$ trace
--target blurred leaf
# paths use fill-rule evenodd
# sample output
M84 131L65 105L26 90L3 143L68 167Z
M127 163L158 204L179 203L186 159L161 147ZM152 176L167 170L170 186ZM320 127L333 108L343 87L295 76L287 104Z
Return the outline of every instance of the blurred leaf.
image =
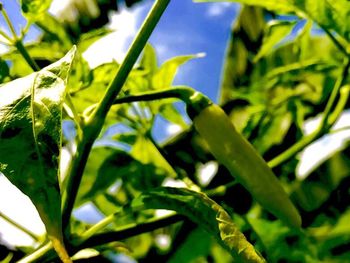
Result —
M347 40L350 40L350 27L349 23L343 23L348 20L348 15L350 11L350 3L346 0L335 0L331 1L325 0L282 0L271 0L267 1L253 0L232 0L229 2L238 2L243 4L260 6L274 12L285 14L294 14L304 18L310 18L321 26L328 30L336 32ZM221 0L194 0L197 2L221 2Z
M62 44L61 48L65 51L69 49L73 43L69 34L63 24L58 21L55 17L47 12L41 14L41 19L36 21L36 25L44 31L45 33L42 40L43 42L47 42L49 43L57 41L61 43ZM38 2L37 0L34 1Z
M162 89L170 88L172 84L178 69L178 67L192 59L197 58L199 58L203 56L202 54L197 54L195 55L187 55L175 57L172 58L163 63L159 68L154 74L152 78L152 84L151 88L155 90Z
M96 103L101 99L105 92L107 88L110 81L111 81L118 69L119 65L114 62L103 64L99 66L92 70L92 81L89 85L82 87L74 87L78 89L71 90L71 96L73 100L74 105L78 112L82 113L86 108ZM91 96L92 93L95 96Z
M1 58L0 59L0 83L1 85L8 76L9 76L10 70L6 62Z
M188 125L184 120L183 116L181 114L177 109L173 103L166 103L160 106L160 110L159 112L162 117L167 120L175 124L177 124L179 125L184 129L188 127Z
M257 67L257 65L254 66L253 59L259 51L262 41L263 32L266 24L263 11L261 8L244 6L241 11L239 16L235 22L231 33L231 37L228 43L226 57L224 64L222 83L220 91L220 102L225 103L232 99L232 91L242 86L248 86L253 80L251 77L252 73L251 69Z
M311 241L294 231L287 227L282 225L278 220L273 222L261 219L248 218L248 220L263 246L266 250L268 257L269 262L280 262L284 261L291 262L298 262L313 263L320 262L314 252L315 248Z
M107 35L112 32L114 32L110 29L106 28L100 28L98 29L92 30L80 36L78 44L77 44L79 52L83 53L85 51L94 43L103 37Z
M296 199L301 207L306 211L310 211L314 210L318 208L327 200L334 189L336 189L344 178L350 175L350 162L346 155L338 152L317 168L315 172L307 177L304 181L298 182L297 186L291 196Z
M38 72L3 85L0 89L1 94L0 105L0 171L16 186L29 197L37 209L55 248L63 245L63 240L61 222L61 197L58 179L59 173L59 158L61 147L61 136L62 104L64 99L67 79L72 61L74 57L75 49L74 47L64 58Z
M282 143L292 123L292 117L290 113L282 111L278 113L274 113L277 115L273 115L269 118L268 116L264 122L260 124L259 131L259 136L254 140L253 144L260 154L264 153L273 146L277 145Z
M255 250L254 247L250 244L239 230L225 210L220 206L204 194L191 191L186 189L163 187L142 194L132 202L132 207L142 207L145 209L161 209L174 210L180 214L184 215L204 229L216 238L221 245L227 249L236 260L244 262L266 262Z
M144 49L142 58L141 59L140 66L148 72L148 74L150 77L151 78L158 68L158 65L157 58L155 50L152 46L151 44L147 43Z
M21 8L24 16L28 19L32 21L34 21L42 18L42 14L46 12L50 6L52 1L53 0L21 0Z
M187 262L197 262L198 257L202 257L207 258L210 251L211 241L211 237L199 227L191 232L185 241L181 244L179 248L176 248L176 251L169 260L168 263Z
M131 155L144 166L144 175L148 178L153 178L155 179L160 176L163 177L176 177L176 174L174 170L152 142L144 136L140 135L137 139L131 151Z
M131 145L134 145L137 139L137 135L133 130L132 132L126 133L119 133L113 136L113 139L117 140L117 141Z
M276 44L277 44L284 39L283 38L287 36L291 31L295 25L297 23L293 21L292 22L288 21L279 21L273 20L275 21L270 21L266 28L267 33L264 34L263 42L261 47L258 53L253 60L255 63L261 58L270 52Z
M98 172L101 167L106 159L113 154L116 150L115 148L105 147L94 147L91 152L89 156L88 160L81 183L79 189L77 200L77 205L89 200L92 198L94 193L90 194L91 188L94 182L98 181Z

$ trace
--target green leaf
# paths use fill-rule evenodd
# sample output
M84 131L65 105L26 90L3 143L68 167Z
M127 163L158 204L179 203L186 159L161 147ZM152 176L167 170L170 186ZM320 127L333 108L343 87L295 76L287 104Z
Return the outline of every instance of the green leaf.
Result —
M262 154L269 150L272 146L281 144L284 140L287 133L292 123L292 115L288 112L282 110L276 114L266 119L266 122L260 124L259 131L260 134L256 140L254 140L253 144L258 151L258 152Z
M327 0L268 0L264 1L256 0L229 0L229 2L236 2L249 5L259 6L271 11L283 14L294 14L304 18L310 18L324 28L330 31L335 31L347 40L350 40L350 24L343 21L348 21L350 9L350 2L346 0L335 0L331 1ZM224 2L221 0L196 0L196 2Z
M254 232L258 235L260 241L265 249L269 259L272 262L280 262L284 261L293 262L304 262L313 263L320 262L317 258L317 256L314 252L316 248L314 244L311 243L311 240L304 238L298 233L283 225L278 221L273 222L265 220L248 217L247 219L252 227Z
M170 263L185 262L193 262L200 257L207 258L208 254L210 253L211 239L210 235L202 229L201 228L197 228L189 234L185 241L179 246L168 262Z
M155 50L151 44L147 43L144 49L143 54L140 65L143 69L147 71L149 76L151 77L155 73L158 68L158 65L157 58Z
M92 30L86 33L81 35L79 41L77 45L79 52L83 53L85 51L94 43L103 37L107 35L112 32L114 32L110 29L106 28L103 28L105 27L94 30Z
M93 69L92 74L93 79L89 86L79 87L76 89L71 91L71 96L75 107L78 112L81 113L88 107L98 102L103 96L110 81L113 77L118 69L119 65L115 62L107 63ZM95 96L91 96L92 93Z
M4 82L4 80L8 77L10 72L9 68L7 64L4 60L0 58L0 84Z
M271 21L267 26L266 32L264 35L263 42L261 47L258 53L253 60L255 63L270 52L276 44L278 44L285 37L289 34L295 25L296 23L295 21L291 22L287 21Z
M155 90L162 89L170 88L172 84L178 69L180 65L181 65L187 62L192 59L197 58L203 57L203 53L199 53L199 54L174 57L170 59L163 63L160 67L154 74L152 80L152 84L151 88Z
M165 159L153 143L148 139L140 134L137 139L135 144L132 149L131 155L143 165L146 167L144 172L146 177L151 178L155 176L167 177L171 177L176 178L176 173L169 163Z
M63 244L61 224L61 197L58 179L59 173L59 158L61 147L61 130L62 104L65 96L66 82L75 51L75 46L64 58L38 72L5 84L0 87L0 171L16 186L29 197L37 209L49 235L54 244Z
M255 250L252 244L247 241L245 237L234 223L228 213L214 201L202 193L198 193L187 189L183 189L166 187L162 187L142 194L132 202L131 206L136 208L141 207L144 209L162 209L173 210L187 217L215 237L222 246L225 247L238 262L266 262Z
M136 161L127 153L124 151L116 149L113 149L113 153L108 156L98 168L95 181L93 182L91 187L86 196L88 196L87 200L92 197L97 193L102 191L106 191L117 179L127 178L132 179L139 181L140 178L134 174L136 170L142 166Z
M167 103L160 105L159 114L165 119L175 124L177 124L181 126L184 129L188 127L188 124L185 122L183 117L177 109L173 103Z
M51 4L52 0L21 0L21 8L24 16L28 19L34 21L42 18L42 15L47 11Z
M91 199L95 193L90 193L93 182L96 182L98 179L98 172L105 160L109 157L115 152L115 148L105 147L94 147L91 152L89 156L87 164L85 168L83 177L79 188L77 200L77 205L79 205L86 201Z

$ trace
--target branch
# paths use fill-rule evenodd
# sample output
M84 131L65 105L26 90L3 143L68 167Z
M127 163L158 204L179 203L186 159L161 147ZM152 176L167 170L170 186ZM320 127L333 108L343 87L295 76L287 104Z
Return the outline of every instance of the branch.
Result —
M80 249L88 247L92 247L104 244L111 242L118 241L134 236L144 233L152 231L178 222L186 219L186 217L181 215L176 214L160 218L152 219L143 223L135 224L131 224L126 226L122 229L105 233L97 234L91 237L78 246L78 249Z
M36 241L38 241L41 239L38 236L31 231L19 224L6 215L1 212L0 213L0 217L2 218L9 223L14 226L28 235Z
M156 26L160 18L170 1L171 0L157 0L153 6L127 53L113 80L108 87L104 96L93 112L86 121L86 125L83 129L82 139L78 143L77 155L70 169L67 187L64 198L63 207L63 227L66 229L68 225L74 205L85 166L94 141L98 136L102 128L108 112L113 104L114 100L121 90L132 68L143 49L152 32Z
M345 105L344 98L348 99L346 93L341 96L335 109L332 115L331 111L334 107L335 101L341 89L344 84L349 70L350 65L350 61L348 58L345 65L332 90L332 92L325 107L321 121L318 127L315 131L308 135L304 137L288 149L283 152L268 162L268 165L273 168L281 164L294 156L304 148L328 132L333 124L335 123L339 116ZM344 89L344 92L348 92L348 89Z

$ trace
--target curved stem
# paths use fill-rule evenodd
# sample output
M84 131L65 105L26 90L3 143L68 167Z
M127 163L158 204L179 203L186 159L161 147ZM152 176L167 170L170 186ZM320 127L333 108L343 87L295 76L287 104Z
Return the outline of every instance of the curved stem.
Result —
M329 118L331 113L331 111L334 107L335 102L340 90L343 85L348 73L350 65L350 59L345 59L347 60L345 65L339 78L337 79L327 103L324 111L320 125L320 127L328 129L331 127L328 127L334 123L328 123Z
M28 64L33 70L34 71L39 71L40 69L40 68L37 64L29 54L27 50L24 46L21 40L17 38L14 44L14 45Z
M12 39L4 32L0 30L0 34L4 39L2 42L7 45L11 45L12 41Z
M350 56L350 55L347 51L346 49L338 40L328 29L323 26L320 26L331 39L332 41L338 49L339 50L343 53L348 57Z
M147 221L143 223L134 223L126 226L118 230L105 233L97 234L88 239L80 245L79 244L79 249L87 247L91 247L111 242L118 241L134 236L144 233L152 231L178 222L186 219L186 217L178 214L173 214L173 215L161 217L162 218L154 218Z
M343 86L349 70L350 65L350 61L348 58L346 64L344 67L333 88L330 96L327 103L320 123L318 127L315 131L308 135L304 137L299 141L283 152L268 162L268 165L272 168L277 166L286 161L294 156L304 148L323 135L328 132L331 127L335 122L338 118L345 105L344 98L348 97L341 96L335 109L332 115L331 111L334 106L336 99L342 86Z
M35 262L39 262L39 259L44 256L50 251L53 249L52 243L50 242L46 244L32 253L18 261L18 263L26 263Z
M186 219L186 217L178 214L174 214L162 217L154 218L142 223L134 223L124 226L117 230L109 232L91 235L83 235L87 238L80 239L74 244L70 248L70 253L73 254L84 248L89 248L109 243L118 241L141 234L149 232L182 221ZM31 254L22 259L19 263L40 262L56 262L55 259L58 255L50 254L53 250L51 242L40 248ZM88 231L93 232L89 229Z
M7 14L6 10L5 10L2 5L1 8L1 12L9 29L10 29L11 34L13 35L13 39L17 39L17 35L16 33L13 25Z
M102 128L108 112L113 104L114 100L121 90L132 68L143 49L146 43L170 1L171 0L157 0L145 20L127 53L113 80L108 87L106 93L93 112L86 121L85 127L83 127L83 136L78 146L77 155L72 163L68 180L67 188L65 193L63 205L63 225L66 230L68 225L74 205L85 166L94 141L98 136Z
M0 217L2 218L9 223L14 226L28 235L36 241L38 241L41 239L38 236L31 231L19 224L6 215L1 212L0 213Z
M126 56L118 70L115 77L108 87L106 92L104 96L91 116L87 122L88 124L98 122L103 122L110 108L113 104L114 100L117 96L121 90L126 80L128 75L136 61L143 49L160 18L170 1L171 0L157 0L151 10L149 14L145 20L141 28L128 51Z

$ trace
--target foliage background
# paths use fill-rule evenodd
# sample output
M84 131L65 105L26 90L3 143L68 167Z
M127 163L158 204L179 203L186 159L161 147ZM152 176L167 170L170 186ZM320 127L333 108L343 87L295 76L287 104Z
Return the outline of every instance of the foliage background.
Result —
M177 174L185 174L182 181L189 179L198 185L228 211L245 235L270 262L347 262L349 257L348 219L349 181L348 139L343 140L340 145L322 159L308 164L312 167L305 172L299 172L303 157L300 153L309 143L330 132L339 138L344 131L331 131L334 122L347 107L348 87L334 94L334 102L330 99L340 80L342 86L347 83L347 71L343 72L344 63L348 63L349 29L346 18L350 11L349 2L339 0L331 3L324 1L276 2L240 1L254 6L244 6L233 27L227 49L220 93L220 103L231 118L238 130L244 134L274 169L302 215L304 231L300 233L285 226L259 207L244 188L232 182L232 178L224 167L219 166L216 175L208 185L202 184L198 176L204 164L216 164L204 143L178 111L171 100L120 106L113 109L107 119L104 131L91 152L80 190L76 207L88 201L93 203L103 216L107 216L129 202L141 192L158 187ZM130 238L115 246L108 245L97 248L96 262L108 261L112 254L126 254L140 262L154 260L176 262L229 262L233 259L209 234L192 222L186 221ZM109 33L105 28L97 30L89 26L89 20L83 21L85 16L64 27L55 24L55 32L46 32L37 43L26 47L31 55L41 67L47 65L61 57L70 49L72 43L78 44L78 50L82 52L97 39ZM133 94L152 89L171 87L178 67L192 59L196 59L199 55L179 56L159 65L154 49L148 44L138 67L132 71L123 92ZM80 114L102 94L118 66L117 62L107 63L92 70L79 54L75 59L68 86L76 109ZM26 75L31 72L18 52L12 51L2 56L2 83ZM159 145L151 135L155 119L159 116L186 129L176 137ZM141 222L154 216L157 212L147 210L126 215L115 223L117 227L133 222ZM331 116L325 124L321 122L322 130L307 134L304 126L311 119L322 119L322 114ZM63 144L66 150L74 149L74 138L66 136ZM273 159L294 145L300 145L298 149L282 158ZM78 220L73 223L77 233L82 232L88 225ZM159 238L170 238L171 244L167 247L161 247ZM31 248L26 248L14 252L15 258ZM107 129L117 122L119 129ZM10 252L3 248L4 258ZM76 23L83 26L78 30Z

